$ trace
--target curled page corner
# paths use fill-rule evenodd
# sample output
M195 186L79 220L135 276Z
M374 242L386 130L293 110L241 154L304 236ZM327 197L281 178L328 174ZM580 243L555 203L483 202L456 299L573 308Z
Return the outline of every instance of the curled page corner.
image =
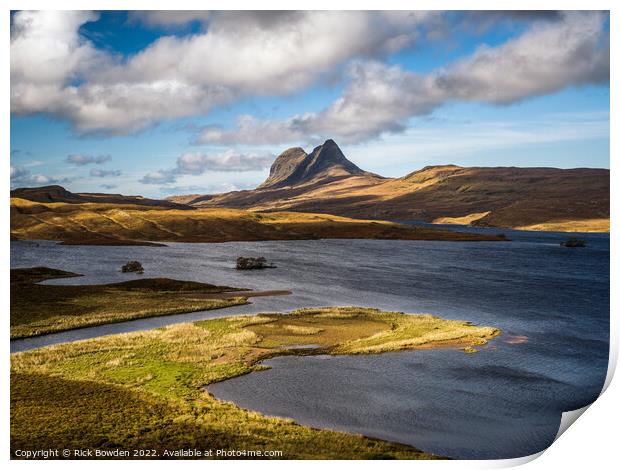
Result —
M557 433L554 439L554 443L583 413L591 406L591 404L582 408L574 410L563 412L559 428Z
M546 450L546 449L526 456L509 459L505 459L492 461L492 468L511 468L520 466L529 463L533 461L542 455Z

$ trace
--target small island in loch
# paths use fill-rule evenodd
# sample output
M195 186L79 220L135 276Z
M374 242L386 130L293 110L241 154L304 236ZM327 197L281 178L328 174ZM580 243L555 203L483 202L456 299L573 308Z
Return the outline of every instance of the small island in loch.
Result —
M241 270L267 269L268 268L277 268L273 263L268 262L266 258L261 256L256 258L252 257L238 257L236 261L236 269Z

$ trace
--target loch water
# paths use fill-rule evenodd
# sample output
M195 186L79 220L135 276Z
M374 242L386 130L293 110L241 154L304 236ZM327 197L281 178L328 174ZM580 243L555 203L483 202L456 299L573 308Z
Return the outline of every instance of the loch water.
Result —
M11 241L11 267L45 266L81 273L83 277L46 281L58 284L85 284L115 282L135 278L139 275L120 273L120 266L133 258L144 264L145 276L199 281L258 290L287 289L294 293L290 296L253 298L251 304L226 309L137 320L12 341L12 353L58 343L215 317L318 306L354 305L416 313L423 312L500 328L504 333L474 355L455 350L423 350L376 355L280 357L264 362L272 368L209 386L209 391L217 397L266 414L292 418L301 424L353 432L413 445L423 450L455 458L512 458L531 454L548 447L557 433L562 411L580 408L594 401L602 389L607 370L609 343L609 234L583 234L587 248L566 248L559 246L568 234L500 230L511 240L503 242L450 242L379 240L326 240L195 244L169 243L167 247L67 246L47 241ZM236 256L265 256L277 269L244 272L234 269ZM498 230L461 228L491 233Z

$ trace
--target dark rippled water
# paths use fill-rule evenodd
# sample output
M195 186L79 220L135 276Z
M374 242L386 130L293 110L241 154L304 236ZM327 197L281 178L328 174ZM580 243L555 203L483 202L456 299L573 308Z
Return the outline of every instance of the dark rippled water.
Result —
M268 414L291 417L304 424L356 432L414 445L425 450L457 458L507 458L531 454L545 448L556 435L562 411L582 407L596 399L606 376L609 334L609 235L583 235L589 245L584 250L559 247L566 234L504 231L513 241L468 243L361 240L334 240L209 244L171 244L167 247L94 247L62 246L49 242L11 242L11 266L44 265L86 274L80 278L59 280L55 283L98 283L130 279L134 276L118 273L119 267L129 259L140 259L148 276L163 276L259 289L292 289L292 296L255 298L251 306L134 321L12 342L13 351L112 333L138 330L207 317L265 311L284 311L304 306L357 305L413 312L424 312L500 327L505 334L477 354L469 355L453 350L419 351L369 356L341 357L283 357L266 362L273 368L209 387L216 396ZM263 255L278 265L278 269L244 273L233 269L236 256Z

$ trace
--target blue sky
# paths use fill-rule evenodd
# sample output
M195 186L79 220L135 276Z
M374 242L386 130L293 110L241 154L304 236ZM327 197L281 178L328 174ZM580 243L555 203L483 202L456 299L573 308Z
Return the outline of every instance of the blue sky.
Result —
M181 12L19 12L12 15L11 60L11 187L61 184L73 191L116 192L157 197L183 193L207 193L254 187L264 179L275 156L288 147L301 146L309 150L327 138L335 139L349 158L364 169L388 176L401 176L427 165L451 163L466 166L609 167L609 84L608 19L604 13L587 12L546 14L406 12L304 12L280 14Z

